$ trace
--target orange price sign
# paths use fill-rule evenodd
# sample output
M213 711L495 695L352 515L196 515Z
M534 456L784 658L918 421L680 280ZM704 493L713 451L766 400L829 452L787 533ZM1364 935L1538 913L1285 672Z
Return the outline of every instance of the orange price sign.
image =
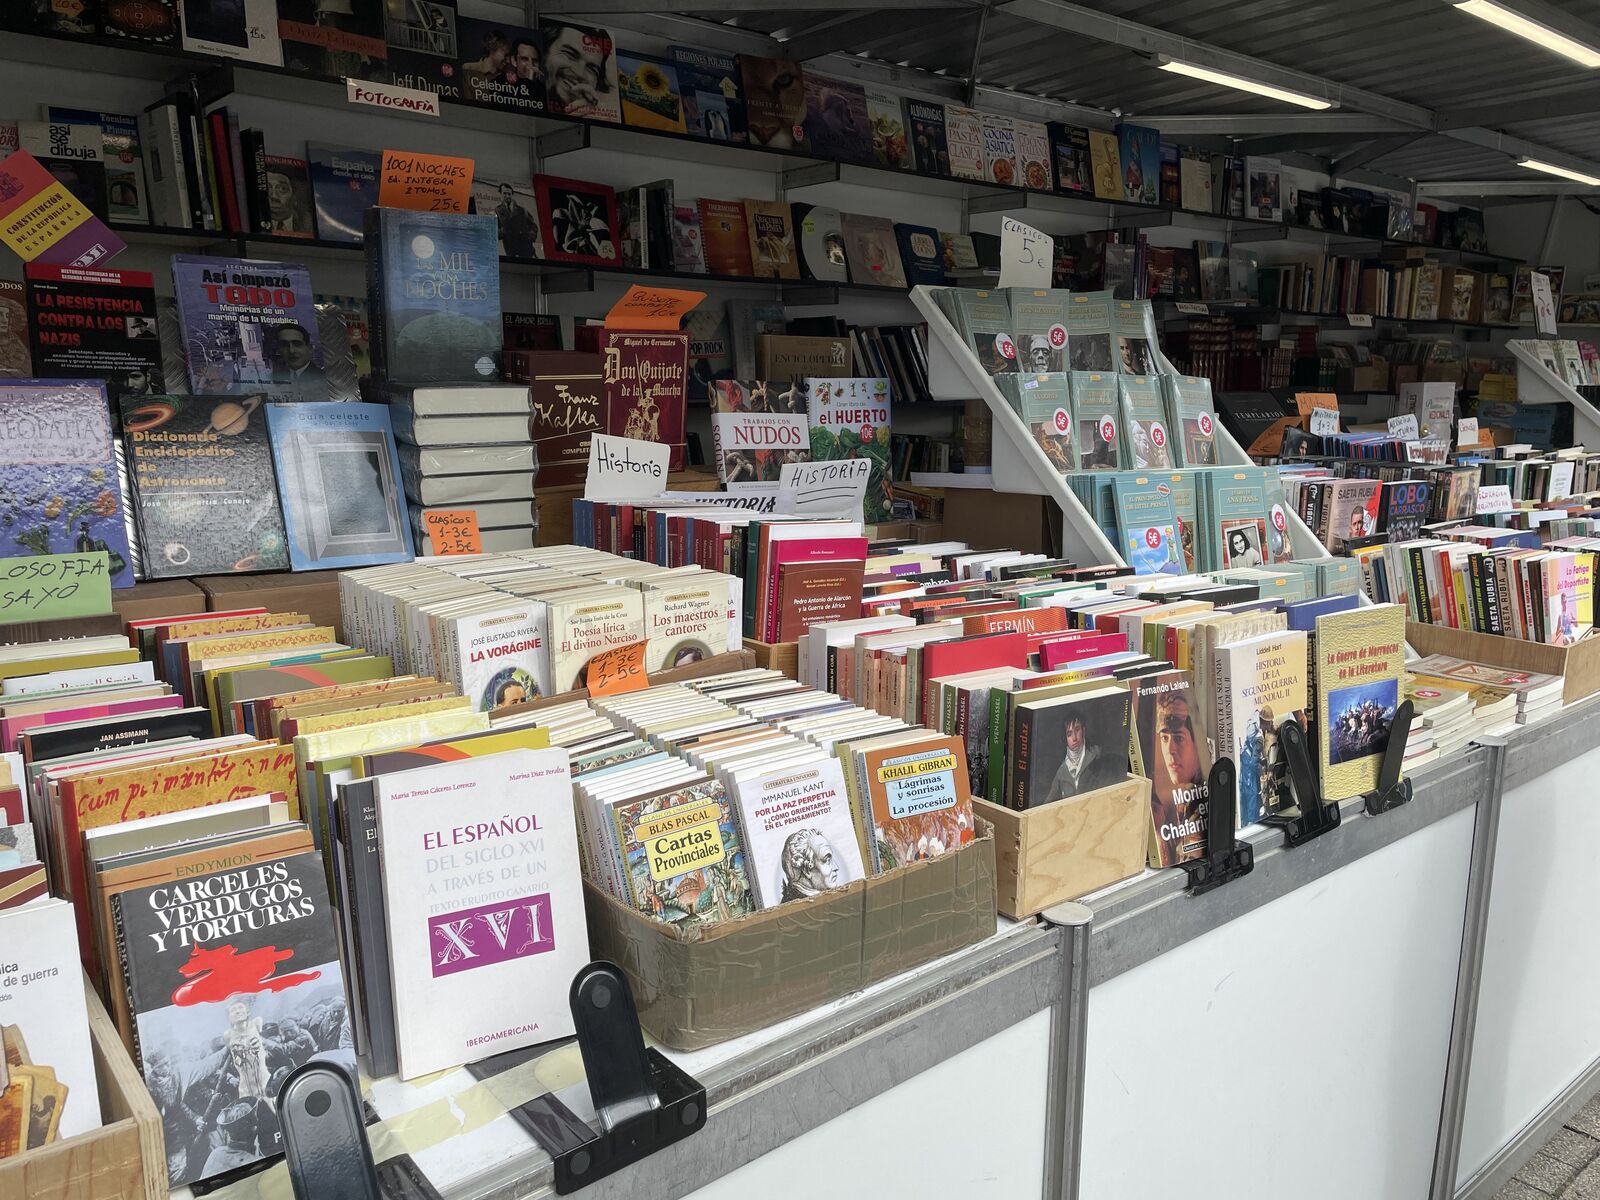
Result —
M645 689L650 685L644 667L645 642L635 642L605 652L591 659L586 668L586 687L591 697L621 694Z
M448 156L384 150L380 173L379 206L424 211L458 213L467 213L475 167L473 159Z
M1307 416L1315 409L1320 408L1338 410L1339 406L1337 395L1333 393L1324 393L1302 392L1295 395L1298 415Z
M702 301L706 294L700 291L645 287L635 284L613 306L604 319L604 327L616 329L674 331L678 330L683 316Z
M423 521L433 553L440 556L478 554L482 552L482 541L477 515L474 510L430 510L423 513Z

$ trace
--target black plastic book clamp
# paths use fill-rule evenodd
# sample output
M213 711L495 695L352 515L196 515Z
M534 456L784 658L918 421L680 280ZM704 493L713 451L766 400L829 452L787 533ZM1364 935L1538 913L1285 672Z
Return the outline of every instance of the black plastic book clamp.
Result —
M514 1110L512 1116L542 1144L553 1160L555 1192L568 1195L699 1131L706 1121L706 1089L659 1052L645 1047L631 990L619 967L600 960L579 971L569 994L577 1038L594 1107L602 1127L598 1134L553 1094L542 1095Z
M1233 761L1224 757L1214 764L1208 776L1206 835L1204 855L1181 863L1188 876L1188 890L1191 895L1201 895L1225 883L1250 873L1253 868L1253 850L1250 844L1236 840L1237 778Z
M278 1109L291 1183L297 1200L440 1200L439 1194L407 1155L402 1154L374 1166L356 1086L347 1071L336 1064L313 1060L289 1075L278 1096Z
M1342 817L1338 801L1325 801L1321 795L1311 761L1305 732L1297 720L1289 719L1279 727L1278 740L1282 777L1278 783L1279 811L1263 817L1261 823L1282 829L1289 847L1299 846L1339 826Z
M1388 741L1380 767L1376 790L1364 794L1364 806L1368 815L1377 816L1407 803L1413 798L1412 780L1401 778L1401 770L1408 739L1409 729L1414 718L1414 706L1412 700L1405 700L1397 708L1392 722Z

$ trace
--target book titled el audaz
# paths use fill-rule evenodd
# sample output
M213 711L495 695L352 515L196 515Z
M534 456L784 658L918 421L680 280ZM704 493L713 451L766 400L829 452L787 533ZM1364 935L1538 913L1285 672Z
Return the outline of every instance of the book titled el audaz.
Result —
M515 751L378 777L377 809L401 1077L408 1079L496 1054L572 1035L574 1028L568 1002L570 982L589 957L568 757L564 749ZM487 873L478 861L495 853L495 869Z

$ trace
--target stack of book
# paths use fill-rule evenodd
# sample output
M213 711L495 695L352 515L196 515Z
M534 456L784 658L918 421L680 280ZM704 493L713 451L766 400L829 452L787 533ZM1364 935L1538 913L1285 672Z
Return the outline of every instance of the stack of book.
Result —
M1464 660L1445 655L1432 655L1409 665L1408 669L1416 678L1419 685L1432 685L1438 688L1469 686L1483 690L1474 692L1474 701L1481 713L1490 716L1492 730L1504 731L1506 719L1513 711L1516 725L1533 723L1563 708L1564 681L1558 676L1496 667ZM1515 698L1514 705L1506 705L1503 692L1511 692Z

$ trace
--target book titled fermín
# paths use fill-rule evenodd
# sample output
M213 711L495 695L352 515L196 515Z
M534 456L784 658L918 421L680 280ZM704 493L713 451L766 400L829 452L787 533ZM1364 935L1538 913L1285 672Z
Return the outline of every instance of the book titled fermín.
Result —
M589 959L568 754L564 749L513 751L378 777L377 813L401 1077L408 1078L574 1033L567 995L574 975Z
M312 1058L343 1060L354 1066L342 969L320 854L302 852L271 861L160 882L112 898L119 956L134 1022L136 1049L144 1076L164 1115L169 1186L178 1187L282 1153L282 1138L276 1114L277 1094L288 1074Z

